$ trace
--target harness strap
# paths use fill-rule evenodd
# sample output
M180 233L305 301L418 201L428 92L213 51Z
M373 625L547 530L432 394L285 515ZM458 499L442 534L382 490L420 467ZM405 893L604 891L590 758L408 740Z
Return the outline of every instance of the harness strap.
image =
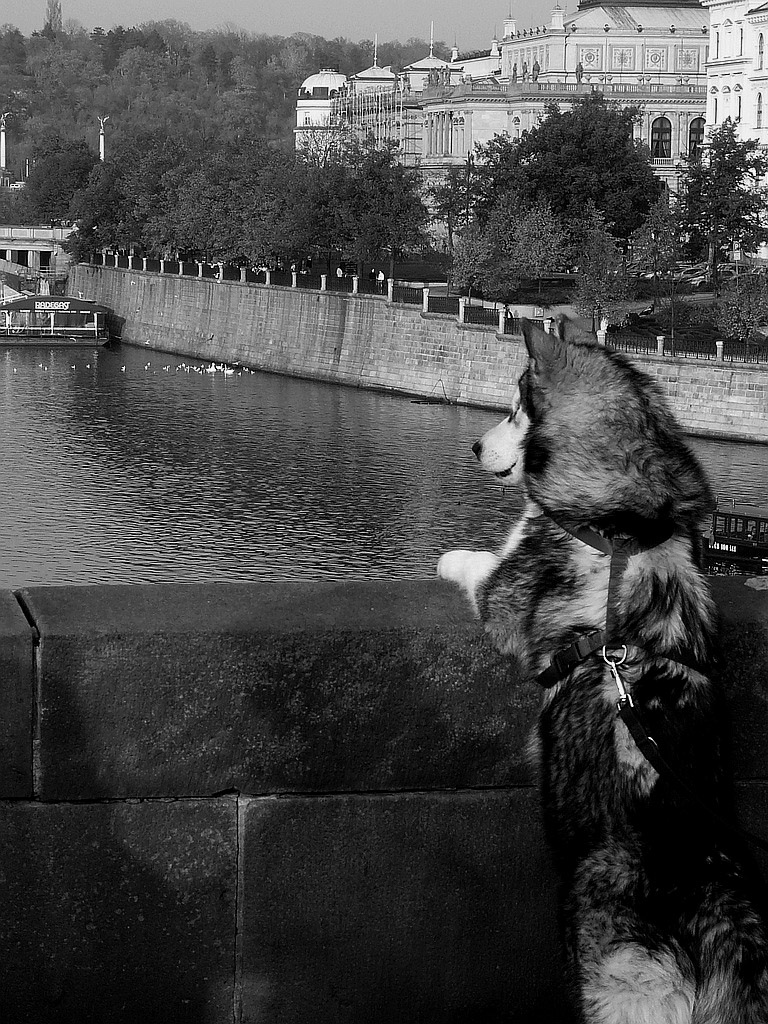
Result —
M750 831L740 828L720 815L683 779L662 754L657 743L647 730L618 671L618 666L627 660L646 660L649 656L643 649L615 643L613 636L618 618L618 587L630 555L647 548L634 538L616 538L612 541L590 529L573 531L557 524L580 541L611 557L605 631L597 630L583 636L569 646L555 653L548 668L537 676L537 682L544 687L550 687L564 677L577 665L601 648L604 659L609 666L619 689L617 712L642 755L658 774L669 781L723 830L743 841L746 841L768 853L768 841ZM622 647L623 653L620 661L608 657L606 648ZM678 658L670 659L698 671L700 667L693 662ZM669 538L665 535L657 544Z
M768 852L768 841L750 831L739 827L721 816L683 779L662 754L657 744L644 725L637 709L628 695L619 700L617 705L618 715L624 723L638 748L648 762L660 776L672 782L681 793L698 806L719 827L739 839L745 840L764 851Z

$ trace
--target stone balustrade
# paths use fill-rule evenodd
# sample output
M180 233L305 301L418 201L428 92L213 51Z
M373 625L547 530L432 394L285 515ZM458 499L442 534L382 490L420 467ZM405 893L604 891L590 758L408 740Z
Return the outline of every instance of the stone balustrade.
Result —
M555 884L524 749L540 694L493 650L453 587L436 581L395 583L236 584L34 588L0 595L0 784L2 908L0 916L0 1019L10 1022L196 1022L330 1022L568 1021L556 927ZM768 835L768 595L741 577L712 582L723 617L723 665L740 820Z

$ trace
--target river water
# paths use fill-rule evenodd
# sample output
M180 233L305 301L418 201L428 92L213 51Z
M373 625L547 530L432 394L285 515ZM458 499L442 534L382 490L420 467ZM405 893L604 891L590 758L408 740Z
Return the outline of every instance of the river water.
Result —
M257 373L203 372L206 364L124 346L113 350L0 349L0 586L173 581L393 579L430 577L440 552L455 546L496 546L521 504L517 491L504 491L479 469L469 446L500 417L500 413L420 403L405 398ZM691 443L709 470L716 491L768 505L768 448L754 445L695 440Z

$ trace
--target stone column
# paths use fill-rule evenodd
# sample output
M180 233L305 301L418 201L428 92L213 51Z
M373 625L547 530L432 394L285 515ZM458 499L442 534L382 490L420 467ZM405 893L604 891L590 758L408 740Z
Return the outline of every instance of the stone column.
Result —
M147 270L147 259L146 257L142 257L142 271L146 272Z
M353 275L352 280L352 294L356 296L359 292L359 275Z
M198 261L197 264L197 274L198 278L202 278L203 276L203 263Z
M460 295L458 302L458 323L462 324L465 323L465 317L466 297Z
M498 329L498 333L502 335L505 333L506 313L505 309L499 309Z
M423 290L422 305L422 310L425 314L429 311L429 288L424 286Z
M656 337L657 345L657 355L664 355L664 349L665 335L660 335Z
M393 303L393 298L394 278L387 278L387 300L389 303Z
M246 283L246 278L247 268L242 266L239 269L239 277L240 283Z
M296 271L292 271L291 274L292 278L291 285L292 288L297 288L297 280L298 272Z
M159 262L160 262L160 268L159 272L162 274L166 272L165 263L166 263L165 259L161 258Z
M719 361L724 361L724 340L716 340L716 359Z
M327 274L320 274L320 291L327 291Z
M272 273L270 269L266 269L265 272L265 284L269 286L272 282L271 281L271 273Z

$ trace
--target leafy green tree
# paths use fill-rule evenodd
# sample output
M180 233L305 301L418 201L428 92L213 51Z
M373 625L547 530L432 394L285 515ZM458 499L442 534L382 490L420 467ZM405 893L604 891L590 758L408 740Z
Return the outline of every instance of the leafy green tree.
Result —
M72 143L54 143L41 156L30 173L24 192L26 212L33 222L55 224L69 223L72 219L72 203L76 193L86 185L91 171L98 159L85 142Z
M721 295L715 310L717 328L723 335L743 341L762 339L765 335L758 329L768 324L768 282L764 276L745 275L745 280Z
M768 240L768 228L764 221L767 193L761 182L768 170L768 163L761 153L759 141L739 139L736 125L730 118L711 131L702 153L687 159L680 185L683 224L688 233L690 250L697 255L706 255L709 262L715 291L720 291L719 264L730 249L737 246L748 252L754 252L762 242Z
M613 322L622 322L628 310L629 284L623 272L623 253L615 238L609 232L603 216L594 206L587 208L581 219L573 224L572 256L577 266L577 284L574 303L579 313L592 319L592 331L596 330L603 318Z
M675 272L683 253L682 231L679 216L676 209L671 208L667 194L660 197L651 209L645 221L631 236L631 249L633 259L642 270L653 274L655 305L659 305L661 298L661 282L667 282L670 289L670 298L674 301Z
M490 210L501 194L513 190L525 201L547 200L555 214L571 219L579 218L586 203L591 203L602 215L615 237L626 238L639 226L663 188L653 173L647 151L633 139L633 125L638 115L637 109L607 102L599 92L578 99L571 109L562 111L555 105L549 106L545 116L537 126L524 133L519 141L495 139L477 151L479 165L489 164L489 172L484 174L486 195L483 209Z
M508 194L498 202L484 226L477 225L462 238L457 276L465 287L478 287L487 298L510 302L523 280L538 281L540 294L542 277L562 269L568 264L570 247L567 233L546 202L522 203L514 195Z
M343 215L351 241L347 252L360 264L365 260L373 262L385 254L389 261L389 275L393 277L395 260L407 250L418 246L425 241L425 231L428 220L428 211L421 197L421 176L415 168L405 167L398 162L395 144L377 146L371 137L358 142L353 140L343 159L351 166L350 189L343 203Z

